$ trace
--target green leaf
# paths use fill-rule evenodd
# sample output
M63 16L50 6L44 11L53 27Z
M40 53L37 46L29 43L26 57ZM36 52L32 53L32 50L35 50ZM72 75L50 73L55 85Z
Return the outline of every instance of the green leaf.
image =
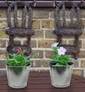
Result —
M31 61L29 60L31 59L22 54L11 54L13 55L10 54L7 58L7 63L6 63L8 67L12 70L17 74L21 74L19 73L22 72L23 68L27 66L29 66Z
M62 55L58 57L58 62L60 65L64 65L68 64L68 63L70 59L71 58L67 55Z

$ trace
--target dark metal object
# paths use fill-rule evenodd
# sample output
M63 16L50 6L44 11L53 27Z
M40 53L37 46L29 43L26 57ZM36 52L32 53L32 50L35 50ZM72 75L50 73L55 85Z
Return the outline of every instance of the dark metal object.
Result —
M80 8L85 8L85 4L84 0L23 0L25 1L17 0L12 0L6 1L8 0L2 0L4 1L0 1L0 8L7 8L8 7L7 2L14 2L12 1L16 2L14 1L18 2L20 7L24 6L23 5L23 2L27 2L27 5L29 5L29 2L31 4L33 8L55 8L55 2L60 2L64 1L65 3L66 8L71 8L72 4L71 2L75 2L78 3ZM82 3L82 5L79 4Z
M34 31L32 29L32 11L30 3L28 6L25 1L23 4L22 15L22 20L21 18L22 22L20 26L19 27L18 20L19 22L17 15L18 7L18 3L16 2L11 2L13 3L8 3L7 15L8 29L6 29L6 34L10 35L9 36L9 44L7 48L7 51L10 53L15 53L16 50L14 50L18 47L20 47L24 50L24 54L29 56L31 52L31 48L30 43L31 37L34 33ZM14 42L14 38L16 37L26 37L27 39L27 45L23 45L17 44ZM11 13L13 12L13 17Z
M66 1L58 0L60 1L54 0L31 0L27 1L1 1L0 4L1 7L8 7L7 17L8 25L9 28L6 31L6 32L10 37L8 38L12 38L9 43L9 44L8 48L9 47L13 48L14 44L11 42L14 42L14 40L11 40L18 36L19 37L27 37L28 42L29 44L27 44L29 48L30 40L30 38L34 33L32 29L32 8L55 8L55 29L54 33L56 34L58 38L58 42L59 42L61 46L62 44L61 45L62 41L62 37L65 36L74 36L75 39L74 44L73 46L69 45L62 45L65 46L68 50L67 54L71 54L76 57L77 55L78 57L79 49L79 37L82 33L81 29L80 14L79 15L80 11L80 8L84 8L85 6L85 2L83 0L81 1L82 0L77 1L71 0L73 1ZM18 8L22 8L23 13L22 14L22 23L20 28L18 25L17 12ZM69 8L70 14L70 21L71 19L70 24L72 26L68 27L66 24L65 12L66 8ZM13 16L14 20L12 25L12 23L11 14L12 10L14 12ZM59 21L61 20L60 13L62 10L62 20L64 21ZM76 21L74 21L74 16L76 19ZM27 23L29 24L26 24Z
M55 27L54 34L56 35L58 39L56 40L58 41L60 46L64 46L67 50L67 54L69 54L73 56L74 58L78 57L79 51L80 51L79 48L79 37L82 33L82 28L80 16L80 9L77 3L73 2L72 5L73 6L69 9L70 13L70 21L69 25L67 25L66 21L67 23L66 16L65 17L66 13L65 8L66 10L65 6L65 2L60 3L62 2L59 3L56 3L55 16ZM73 37L74 39L74 45L68 45L62 44L62 38L67 36L68 37ZM62 18L60 15L61 11L62 13Z

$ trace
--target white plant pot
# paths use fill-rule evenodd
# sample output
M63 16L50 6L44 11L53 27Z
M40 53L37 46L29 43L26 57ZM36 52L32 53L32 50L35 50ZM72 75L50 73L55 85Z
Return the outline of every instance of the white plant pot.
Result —
M31 66L27 66L27 67L22 66L23 68L22 72L19 74L14 73L14 71L9 68L11 67L6 66L7 72L8 86L14 88L23 88L27 86L28 79L29 75L30 69Z
M52 86L59 88L62 88L70 86L71 79L72 75L72 69L73 65L67 65L65 70L62 71L62 73L59 73L57 70L57 68L50 67L50 71L51 81ZM58 67L59 67L59 66L58 65Z

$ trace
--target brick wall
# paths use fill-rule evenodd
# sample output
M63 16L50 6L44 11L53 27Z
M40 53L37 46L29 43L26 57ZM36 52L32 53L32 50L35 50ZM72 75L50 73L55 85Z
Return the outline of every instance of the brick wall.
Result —
M32 51L33 49L32 54L32 65L34 69L44 69L44 70L48 69L49 65L49 60L50 62L49 56L50 58L52 51L51 53L51 48L50 48L52 43L56 41L55 36L52 32L54 28L54 23L53 12L54 14L53 10L45 10L41 9L43 10L33 10L33 28L35 32L35 34L32 38L31 41ZM7 44L8 46L8 37L5 33L4 31L6 27L7 29L6 17L5 10L0 10L0 69L4 68L5 67L4 62L6 59L6 53L5 55ZM78 75L85 76L84 71L85 73L85 32L83 28L83 33L80 38L80 45L81 49L80 56L77 62L75 61L74 67L73 70L74 68L74 73ZM68 44L73 42L73 38L65 38L63 39L63 43L64 43ZM82 22L85 27L85 10L81 10ZM23 38L22 40L18 38L15 38L16 42L20 42L21 44L25 43L25 40L27 39ZM69 23L69 13L67 10L67 14L66 16ZM18 14L18 18L22 17L21 16L21 12L19 10Z

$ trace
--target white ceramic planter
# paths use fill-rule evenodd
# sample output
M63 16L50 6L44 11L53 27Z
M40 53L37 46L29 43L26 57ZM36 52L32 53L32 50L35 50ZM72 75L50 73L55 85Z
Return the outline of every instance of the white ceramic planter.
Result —
M29 75L30 69L31 66L25 67L23 67L23 69L21 73L19 74L14 73L14 71L10 69L10 68L6 66L7 72L8 86L14 88L23 88L27 86L28 79Z
M59 88L62 88L70 86L71 79L72 75L72 69L73 65L69 65L65 67L67 68L61 73L60 74L57 70L57 68L50 67L50 71L51 81L52 86ZM58 67L59 67L59 66L58 65Z

